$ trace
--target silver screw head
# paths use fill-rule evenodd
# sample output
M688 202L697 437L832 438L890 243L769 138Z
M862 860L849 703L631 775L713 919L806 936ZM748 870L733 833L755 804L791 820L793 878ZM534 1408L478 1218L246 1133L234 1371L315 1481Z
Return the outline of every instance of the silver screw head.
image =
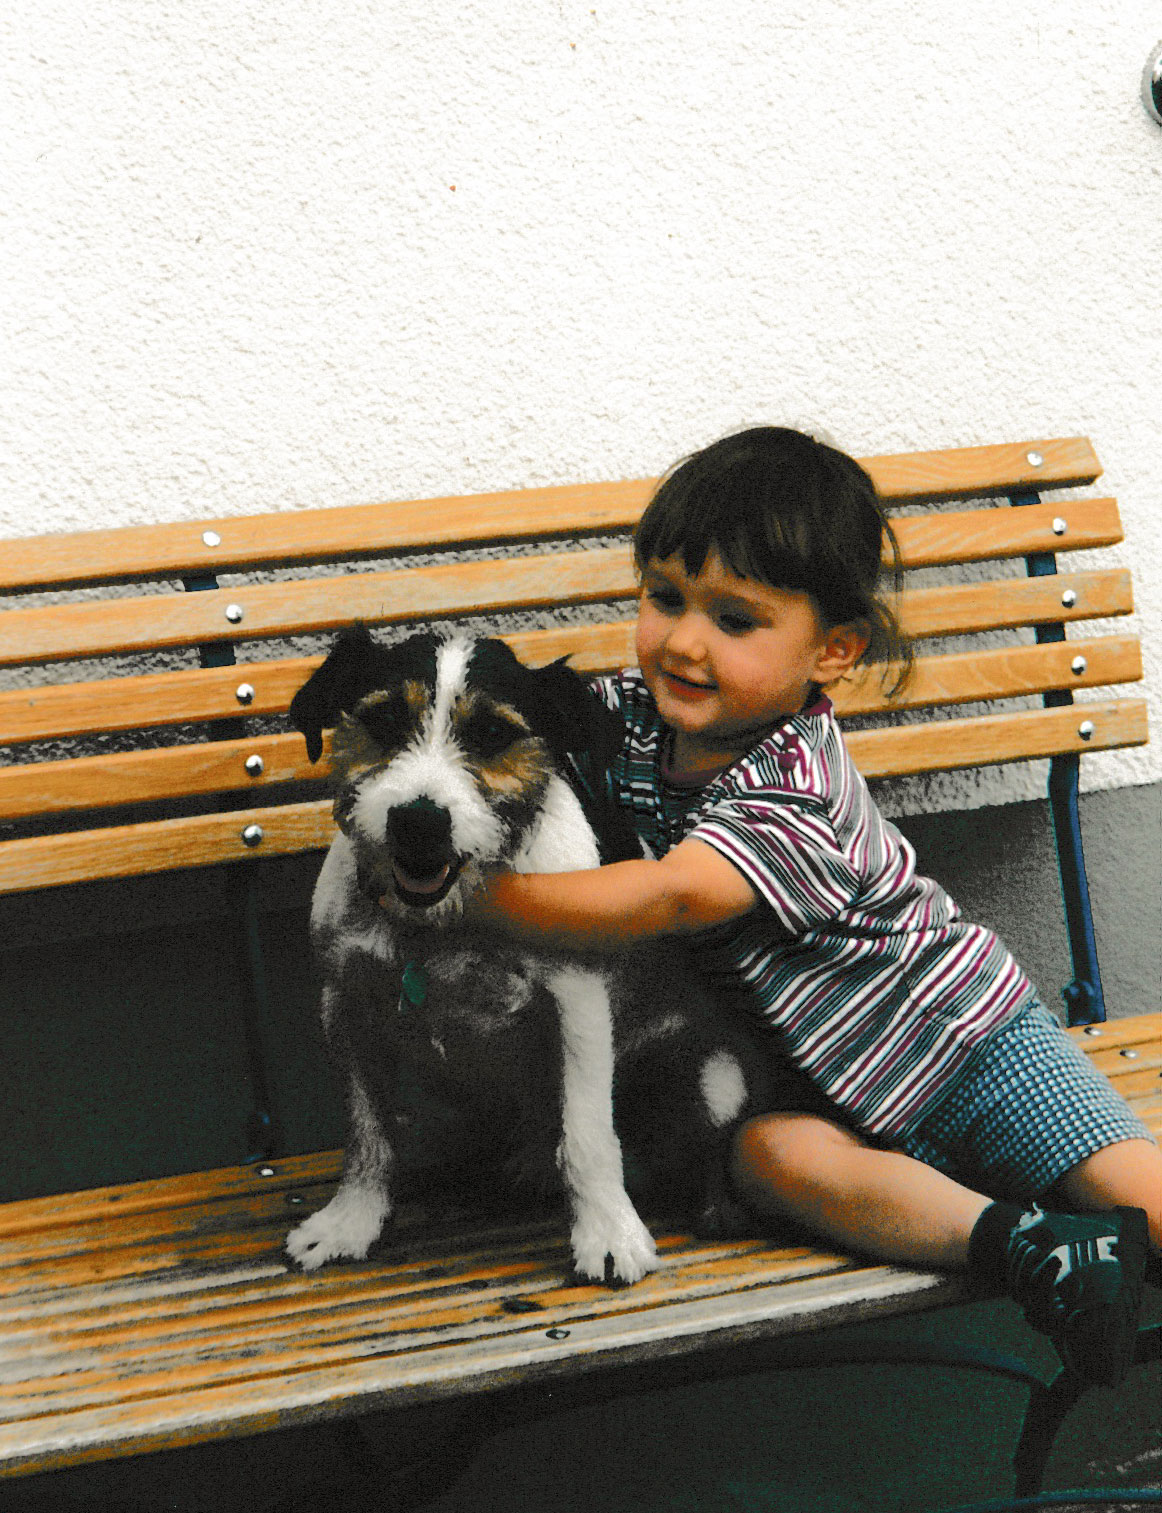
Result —
M257 1171L257 1175L264 1178L269 1178L276 1175L275 1168L269 1165L263 1165L258 1167Z
M1162 43L1159 43L1148 56L1141 80L1141 97L1144 108L1155 123L1162 125Z
M207 530L202 535L202 541L208 547L213 548L221 545L221 537L218 532L211 530Z
M241 833L241 838L245 846L251 849L258 847L264 839L264 832L261 826L257 824L250 824L245 827Z
M238 703L244 705L249 705L253 700L255 696L255 691L252 685L248 683L244 683L239 685L236 691L235 696Z
M1078 596L1076 592L1072 589L1068 589L1063 592L1061 599L1062 607L1071 608L1076 605Z
M1064 518L1060 517L1055 517L1052 522L1052 528L1054 535L1061 536L1067 532L1068 524Z
M1026 455L1026 459L1030 466L1034 467L1038 467L1042 466L1044 461L1043 454L1035 450L1030 450Z
M232 624L236 624L241 622L244 616L244 612L241 606L235 603L228 605L225 611L225 617L228 622Z
M1085 672L1087 665L1087 661L1084 656L1078 655L1071 661L1071 669L1074 674L1079 675Z
M1095 727L1093 722L1089 720L1083 720L1078 728L1078 734L1082 740L1088 741L1092 738L1095 732Z
M1130 1060L1139 1059L1139 1053L1136 1049L1126 1048L1120 1051L1121 1057Z
M1103 1032L1100 1027L1093 1025L1085 1027L1084 1034L1091 1037L1097 1037L1101 1036Z
M264 762L261 756L256 753L247 757L244 765L246 773L254 777L261 775L264 770Z

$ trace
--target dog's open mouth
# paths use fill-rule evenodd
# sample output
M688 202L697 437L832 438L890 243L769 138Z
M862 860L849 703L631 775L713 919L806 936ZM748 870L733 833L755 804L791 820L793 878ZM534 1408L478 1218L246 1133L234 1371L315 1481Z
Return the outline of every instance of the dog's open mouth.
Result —
M443 900L456 882L463 865L463 858L454 858L432 873L424 874L414 872L404 867L399 860L392 861L392 875L396 895L404 903L417 908L429 908Z

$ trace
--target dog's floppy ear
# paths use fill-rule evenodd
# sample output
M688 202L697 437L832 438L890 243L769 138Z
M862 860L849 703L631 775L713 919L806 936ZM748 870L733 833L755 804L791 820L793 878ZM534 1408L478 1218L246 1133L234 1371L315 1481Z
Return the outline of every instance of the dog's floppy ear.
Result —
M351 711L359 699L376 687L382 651L363 624L357 624L341 632L327 657L292 699L289 712L290 722L305 736L309 761L316 762L322 754L322 731L334 726L342 713Z
M611 763L620 749L624 734L624 724L590 688L585 679L562 658L533 672L538 703L538 723L556 756L563 760L571 756L586 756L595 769L603 769Z
M547 730L548 740L596 835L602 863L641 858L643 849L628 816L612 799L605 778L623 743L625 731L623 722L588 685L586 680L561 660L534 672L540 702L538 706L538 728Z

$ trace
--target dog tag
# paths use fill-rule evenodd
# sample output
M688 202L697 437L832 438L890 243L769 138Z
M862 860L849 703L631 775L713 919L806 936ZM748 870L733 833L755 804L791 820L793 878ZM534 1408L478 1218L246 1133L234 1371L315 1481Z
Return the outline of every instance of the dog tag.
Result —
M402 976L399 1011L406 1011L407 1006L418 1007L422 1006L427 996L428 982L428 973L423 967L414 962L408 962L404 968Z

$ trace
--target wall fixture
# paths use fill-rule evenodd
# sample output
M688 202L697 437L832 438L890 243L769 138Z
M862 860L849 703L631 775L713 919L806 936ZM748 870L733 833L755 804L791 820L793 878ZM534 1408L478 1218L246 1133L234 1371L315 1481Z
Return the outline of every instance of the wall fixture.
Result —
M1141 94L1144 107L1155 122L1162 125L1162 43L1159 43L1150 54L1143 72L1141 84Z

